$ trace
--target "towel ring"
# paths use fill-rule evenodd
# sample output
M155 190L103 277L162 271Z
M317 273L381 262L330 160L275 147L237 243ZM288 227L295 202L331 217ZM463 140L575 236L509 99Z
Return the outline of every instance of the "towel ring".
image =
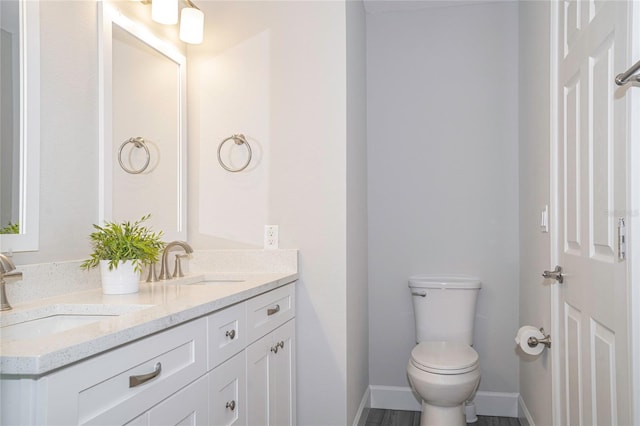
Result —
M150 162L150 152L145 141L143 137L131 137L123 142L119 148L118 159L120 165L122 169L126 172L130 174L139 174L146 170ZM146 155L146 161L144 165L138 169L128 169L124 164L122 158L122 152L124 147L130 143L134 144L135 148L144 148Z
M221 166L226 170L230 172L238 172L243 170L250 164L252 157L252 151L250 146L248 142L243 134L234 134L221 142L218 148L217 153L218 160ZM229 140L233 140L236 145L240 145L244 144L246 146L248 153L248 157L246 163L240 167L235 169L231 168L225 164L221 157L221 150L224 144Z

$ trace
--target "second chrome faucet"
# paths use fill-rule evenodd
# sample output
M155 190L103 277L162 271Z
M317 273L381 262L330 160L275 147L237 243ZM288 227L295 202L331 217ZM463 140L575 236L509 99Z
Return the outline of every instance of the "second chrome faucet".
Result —
M181 268L179 258L179 256L176 260L176 264L173 275L169 273L168 254L173 248L180 247L188 254L193 253L193 249L187 242L181 241L172 241L165 246L162 256L161 261L161 269L159 279L162 280L167 280L177 276L180 271L181 274Z

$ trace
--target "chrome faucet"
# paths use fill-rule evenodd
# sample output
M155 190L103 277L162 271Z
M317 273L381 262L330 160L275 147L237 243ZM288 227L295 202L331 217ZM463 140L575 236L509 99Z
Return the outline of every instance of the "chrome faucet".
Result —
M16 268L14 263L6 256L0 253L0 311L12 310L12 308L8 301L5 290L5 278L13 277L16 278L21 278L23 273L15 270Z
M187 254L193 253L192 247L187 243L183 241L174 241L167 244L163 252L161 262L161 270L159 278L161 280L166 280L171 279L176 276L178 270L179 262L176 266L173 276L169 273L168 254L171 249L175 247L182 247Z

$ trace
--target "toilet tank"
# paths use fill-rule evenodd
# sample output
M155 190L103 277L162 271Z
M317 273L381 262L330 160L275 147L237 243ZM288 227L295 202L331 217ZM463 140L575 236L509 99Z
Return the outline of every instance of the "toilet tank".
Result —
M412 297L416 330L416 342L429 341L458 341L472 346L473 330L477 297L482 284L478 278L466 276L446 276L416 275L409 278L409 285Z

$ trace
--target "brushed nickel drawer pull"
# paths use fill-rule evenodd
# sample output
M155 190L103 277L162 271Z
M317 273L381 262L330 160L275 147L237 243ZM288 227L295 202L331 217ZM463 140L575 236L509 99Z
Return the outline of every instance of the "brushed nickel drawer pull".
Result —
M129 376L129 387L132 388L137 386L143 384L148 381L151 380L160 375L161 371L161 362L156 363L156 364L153 372L141 375Z
M225 334L226 337L229 337L232 341L235 338L236 334L235 330L234 329L227 331Z
M274 308L269 308L267 311L267 315L270 316L275 314L279 312L280 311L280 307L278 303Z
M236 406L236 404L234 400L231 401L226 403L226 408L228 408L232 411L234 411Z

